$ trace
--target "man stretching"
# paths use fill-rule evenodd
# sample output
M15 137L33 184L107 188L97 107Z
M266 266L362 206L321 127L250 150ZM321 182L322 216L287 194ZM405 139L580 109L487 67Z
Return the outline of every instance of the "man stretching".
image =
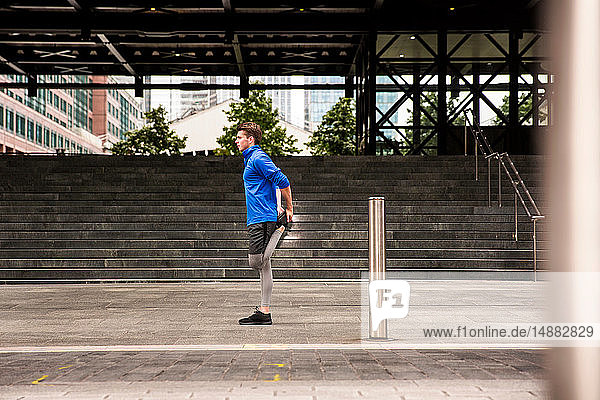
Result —
M262 136L262 131L258 124L251 122L246 122L239 125L236 142L238 148L244 156L244 169L243 178L245 190L247 213L247 225L249 237L249 263L250 267L259 271L261 290L261 304L251 316L239 320L240 325L272 325L270 306L273 285L273 281L270 258L288 222L292 222L293 208L290 184L288 179L259 146ZM286 202L285 214L283 208L278 208L277 189L279 189ZM280 215L278 219L278 210Z

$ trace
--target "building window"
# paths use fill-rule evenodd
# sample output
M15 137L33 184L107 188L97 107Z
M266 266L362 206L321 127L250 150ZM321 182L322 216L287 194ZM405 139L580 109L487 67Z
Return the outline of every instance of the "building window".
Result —
M10 131L10 132L14 132L14 113L12 110L8 109L6 109L6 129Z
M70 140L67 138L65 138L64 141L64 147L68 153L70 150Z
M45 127L44 128L44 146L48 148L52 147L51 146L50 137L50 132L49 128Z
M4 127L4 107L0 105L0 127Z
M58 136L58 148L64 148L64 139L62 135L60 133Z
M57 135L56 131L51 131L51 136L50 147L52 148L56 148L57 146Z
M77 147L77 153L80 154L82 153L82 146L78 144Z
M16 131L17 135L18 135L25 138L25 117L18 113L16 115Z
M34 142L35 138L34 123L32 120L28 119L27 122L27 139L32 142Z
M43 145L43 129L41 125L40 124L36 124L36 143L40 145Z
M59 99L58 95L54 94L54 108L58 110L59 110L60 106L60 97Z

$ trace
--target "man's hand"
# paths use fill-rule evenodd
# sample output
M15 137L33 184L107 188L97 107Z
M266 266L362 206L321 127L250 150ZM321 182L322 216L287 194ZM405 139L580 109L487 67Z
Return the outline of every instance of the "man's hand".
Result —
M289 186L286 188L281 189L281 194L285 200L286 204L286 210L287 220L288 222L292 222L293 212L293 204L291 192L291 187Z

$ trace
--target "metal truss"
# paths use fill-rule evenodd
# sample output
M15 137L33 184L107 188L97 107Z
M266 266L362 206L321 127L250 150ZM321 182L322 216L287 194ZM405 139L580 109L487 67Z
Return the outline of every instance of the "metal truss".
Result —
M440 29L437 33L437 52L417 33L410 38L429 54L429 58L384 57L385 53L398 41L400 34L393 34L377 53L369 55L369 49L364 40L357 71L357 88L360 100L357 104L357 119L360 123L357 136L358 152L364 154L375 154L377 149L405 155L431 154L432 150L437 154L447 154L450 140L461 144L465 140L452 126L467 108L472 108L479 124L480 102L488 106L501 122L502 131L494 138L494 146L503 141L509 147L518 141L519 128L532 118L534 127L540 126L540 116L544 107L550 115L552 84L539 81L540 65L547 58L526 56L543 35L536 34L519 48L522 35L518 30L505 31L509 37L509 49L502 46L490 32L482 36L500 53L501 57L454 57L472 37L473 33L465 33L451 48L447 50L447 31ZM368 99L376 98L376 94L393 91L403 93L385 113ZM407 101L412 101L413 125L398 126L392 123L392 118ZM509 112L504 114L485 93L493 91L509 91ZM369 84L372 70L377 75L386 75L393 84L375 85L374 93L368 93L374 87ZM469 92L453 109L449 109L446 98L448 92L455 94ZM523 116L519 118L519 109L522 104L532 98L532 108ZM509 74L509 83L492 83L501 74ZM425 93L437 92L437 104L432 104ZM401 138L400 142L389 138L384 134L390 130ZM412 71L412 84L406 81L407 65ZM483 82L479 82L482 69L489 77ZM368 106L372 106L376 116L367 115ZM533 77L532 84L525 79L525 73ZM526 96L519 100L519 92L527 92ZM426 110L434 108L437 115L432 115ZM451 77L452 83L448 85L446 81L447 76ZM421 116L425 117L427 124L421 124ZM435 76L438 83L429 84ZM412 138L407 134L407 130L412 131ZM542 87L545 93L538 93Z
M19 74L27 77L26 89L34 96L38 88L101 88L97 86L52 86L36 78L42 75L129 75L135 83L126 85L139 95L156 85L143 82L149 75L240 76L240 85L219 85L185 84L169 88L186 90L239 89L241 97L246 97L253 86L249 84L248 76L287 75L343 76L347 79L345 85L260 86L266 89L345 89L347 96L355 95L357 106L356 148L359 154L374 154L381 149L397 154L446 154L454 143L460 140L452 125L465 108L472 107L478 117L480 102L488 106L502 123L505 132L493 139L516 144L519 130L530 118L537 127L543 110L551 121L551 84L540 82L538 75L546 58L529 54L542 35L535 35L524 43L520 32L538 32L538 17L545 8L548 0L496 2L473 0L466 6L450 6L444 1L408 2L368 0L288 2L227 0L208 2L181 0L146 2L127 0L115 2L109 7L102 0L65 0L56 4L40 1L6 0L0 8L0 74ZM475 34L496 50L493 55L476 56L462 50ZM400 126L392 122L395 114L408 101L412 102L414 126ZM485 93L503 89L510 93L508 114L498 109ZM404 57L392 52L409 32L419 51ZM377 109L377 93L397 91L402 95L388 110ZM530 94L520 102L532 101L533 109L519 119L519 91ZM448 104L445 95L468 92L454 110ZM495 33L509 33L508 46L497 41ZM496 77L506 72L510 78L508 83L493 83ZM448 50L448 35L462 35ZM437 47L422 38L435 32ZM437 92L437 104L430 104L427 92ZM392 84L377 84L377 76L387 76ZM385 132L394 132L401 140L391 140ZM16 82L7 82L0 87L19 87ZM384 43L377 43L383 34L391 37ZM491 75L485 82L478 82L482 74ZM523 74L533 75L533 83L524 79ZM412 83L405 79L405 75L412 75ZM452 77L452 83L446 84L446 76ZM435 76L438 83L430 84Z

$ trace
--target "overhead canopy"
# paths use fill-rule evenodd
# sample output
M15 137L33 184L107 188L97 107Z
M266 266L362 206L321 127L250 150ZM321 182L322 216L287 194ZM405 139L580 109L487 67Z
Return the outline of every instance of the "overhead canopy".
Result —
M148 75L238 75L244 77L255 75L326 75L347 76L354 73L359 48L364 45L366 34L377 32L379 57L404 58L406 62L418 63L424 57L430 57L422 43L427 41L427 34L446 31L450 42L453 33L489 33L493 39L474 36L460 48L470 59L480 56L483 64L498 55L499 35L512 29L531 35L540 31L536 21L547 1L541 0L509 0L501 1L479 0L415 0L411 2L395 0L314 0L310 1L224 0L167 0L163 1L131 0L5 0L0 7L0 74L78 74L143 76ZM392 38L399 34L399 38L386 48ZM421 43L410 39L418 33ZM430 45L435 48L435 39L432 35ZM537 56L544 56L541 46Z

